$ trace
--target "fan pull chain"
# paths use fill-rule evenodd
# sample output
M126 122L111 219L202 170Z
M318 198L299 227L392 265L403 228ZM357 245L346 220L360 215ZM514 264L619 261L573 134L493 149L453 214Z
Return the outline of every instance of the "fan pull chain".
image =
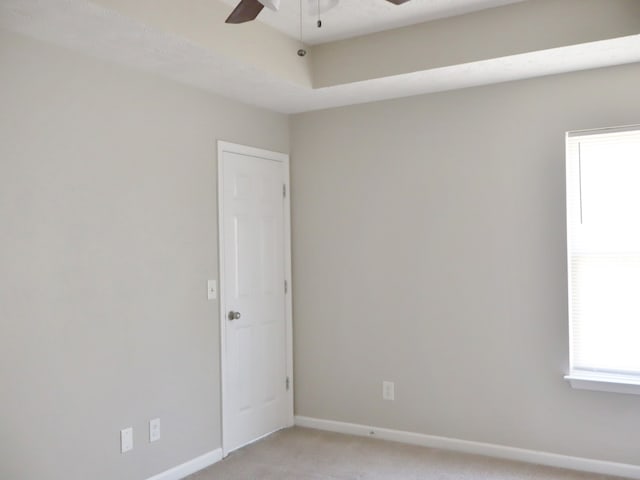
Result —
M317 0L317 13L318 17L317 22L317 28L321 28L322 26L322 21L320 17L320 0Z
M300 41L304 46L303 41L303 19L302 4L303 0L299 1L300 24ZM307 54L307 52L304 48L300 48L297 52L298 56L303 57Z

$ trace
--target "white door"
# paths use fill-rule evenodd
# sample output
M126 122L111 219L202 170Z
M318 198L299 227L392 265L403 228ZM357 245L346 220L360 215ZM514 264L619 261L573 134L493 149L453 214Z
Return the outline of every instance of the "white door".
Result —
M223 451L224 455L263 436L292 424L291 364L290 311L288 282L290 263L288 222L289 212L286 188L288 181L288 156L223 142L219 142L219 177L221 306Z

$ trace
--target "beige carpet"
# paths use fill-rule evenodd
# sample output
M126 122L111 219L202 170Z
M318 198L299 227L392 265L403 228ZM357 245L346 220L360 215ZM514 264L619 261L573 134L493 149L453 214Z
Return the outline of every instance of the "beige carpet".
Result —
M224 460L187 478L191 480L250 480L254 479L267 480L470 480L600 480L619 478L601 475L595 475L541 466L414 446L368 438L345 435L295 427L277 433L233 453Z

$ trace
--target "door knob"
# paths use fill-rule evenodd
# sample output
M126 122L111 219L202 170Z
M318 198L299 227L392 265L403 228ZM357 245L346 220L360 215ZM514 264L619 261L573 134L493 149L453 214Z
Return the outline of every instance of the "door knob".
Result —
M228 318L230 320L236 320L241 318L241 316L240 312L229 311Z

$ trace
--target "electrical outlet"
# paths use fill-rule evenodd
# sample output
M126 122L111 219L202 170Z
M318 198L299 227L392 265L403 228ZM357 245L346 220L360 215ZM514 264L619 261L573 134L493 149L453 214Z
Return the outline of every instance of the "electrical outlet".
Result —
M133 431L132 427L128 427L128 428L121 430L120 434L121 446L121 453L125 453L133 449Z
M394 382L388 381L383 381L383 387L382 392L384 401L385 400L394 400L395 398L395 387Z
M149 421L149 442L154 442L160 439L160 418L156 418Z

